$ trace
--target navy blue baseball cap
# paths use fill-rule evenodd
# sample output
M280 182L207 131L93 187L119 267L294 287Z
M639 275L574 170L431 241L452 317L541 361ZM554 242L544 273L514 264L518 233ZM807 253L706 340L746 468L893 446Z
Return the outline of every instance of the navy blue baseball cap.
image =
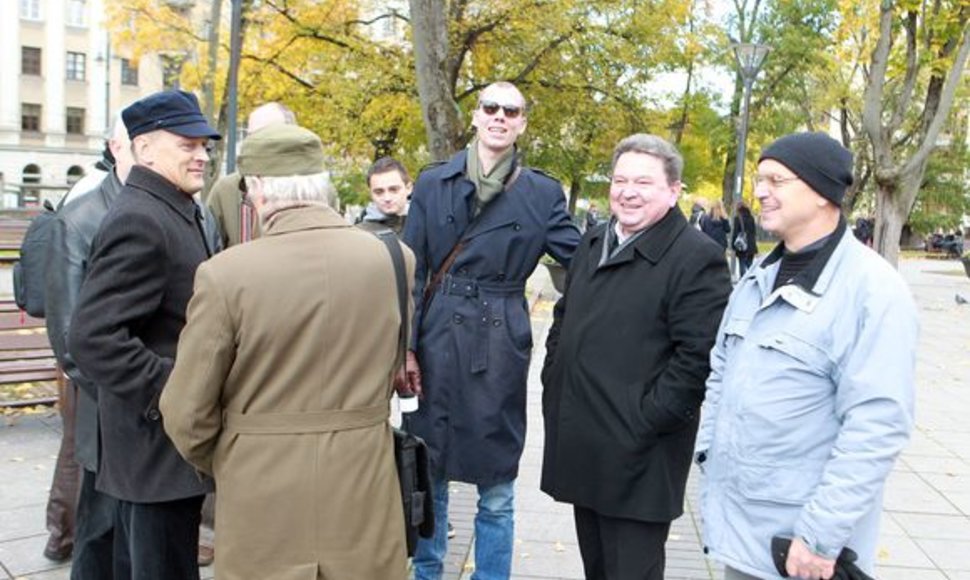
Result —
M180 90L168 90L154 93L135 102L121 112L130 140L142 134L157 130L165 130L184 137L195 138L203 137L216 140L221 139L221 135L210 126L202 113L195 94Z

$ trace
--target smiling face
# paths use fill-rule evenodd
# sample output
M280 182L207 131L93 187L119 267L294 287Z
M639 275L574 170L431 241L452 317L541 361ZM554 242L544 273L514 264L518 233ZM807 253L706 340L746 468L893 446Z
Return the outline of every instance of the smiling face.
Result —
M620 155L614 167L610 190L610 208L617 221L622 235L628 236L644 229L662 219L676 202L681 190L681 182L669 183L662 159L653 155L631 151Z
M831 231L834 223L838 221L839 209L816 192L783 164L773 159L765 159L759 163L754 192L761 204L761 225L763 229L776 235L784 241L788 249L795 251L819 239Z
M137 163L154 171L169 181L185 194L192 195L201 190L204 184L204 170L209 158L207 147L208 138L202 137L185 137L163 130L159 130L137 136L134 141L135 158Z
M369 186L372 200L379 210L386 215L401 215L404 211L412 187L411 183L405 181L400 172L396 170L391 170L386 172L376 173L369 177Z
M523 96L514 86L506 84L494 84L483 90L479 99L479 105L474 112L472 123L477 130L479 146L487 149L495 155L503 153L514 145L519 135L524 132L527 122L525 116L525 101ZM491 115L484 110L483 104L495 104L499 106ZM509 113L518 109L518 113L510 118Z

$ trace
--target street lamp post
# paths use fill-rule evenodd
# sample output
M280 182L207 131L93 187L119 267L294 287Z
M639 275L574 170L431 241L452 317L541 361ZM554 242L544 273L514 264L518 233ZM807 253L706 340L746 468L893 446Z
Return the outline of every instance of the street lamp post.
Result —
M740 114L740 122L738 126L738 141L733 196L733 214L742 198L746 150L746 142L748 130L749 107L753 83L770 49L767 45L747 43L739 43L732 45L743 82L743 91L742 106Z

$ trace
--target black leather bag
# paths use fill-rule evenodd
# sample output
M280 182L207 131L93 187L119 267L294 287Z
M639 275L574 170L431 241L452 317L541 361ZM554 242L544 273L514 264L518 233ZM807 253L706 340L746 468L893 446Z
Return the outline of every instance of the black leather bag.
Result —
M425 538L431 538L434 534L434 519L432 489L427 445L421 438L400 429L394 429L394 453L400 482L403 504L408 557L414 555L419 536Z
M430 473L430 460L427 446L423 439L402 429L394 429L394 452L402 496L403 510L408 557L414 556L419 537L432 538L434 534L434 512L433 491ZM374 233L387 247L394 265L401 319L401 325L399 335L399 360L405 360L404 354L407 337L407 294L406 273L403 255L396 235L390 230L383 230Z

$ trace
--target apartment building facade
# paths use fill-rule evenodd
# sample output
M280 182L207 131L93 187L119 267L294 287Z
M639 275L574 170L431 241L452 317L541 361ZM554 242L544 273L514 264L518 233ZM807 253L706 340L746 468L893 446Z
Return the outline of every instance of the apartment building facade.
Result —
M105 133L112 116L129 103L163 87L162 68L158 56L144 56L137 61L112 49L104 24L106 3L120 0L4 0L0 28L0 195L0 206L7 208L33 205L44 199L56 200L76 181L91 170L103 151Z

